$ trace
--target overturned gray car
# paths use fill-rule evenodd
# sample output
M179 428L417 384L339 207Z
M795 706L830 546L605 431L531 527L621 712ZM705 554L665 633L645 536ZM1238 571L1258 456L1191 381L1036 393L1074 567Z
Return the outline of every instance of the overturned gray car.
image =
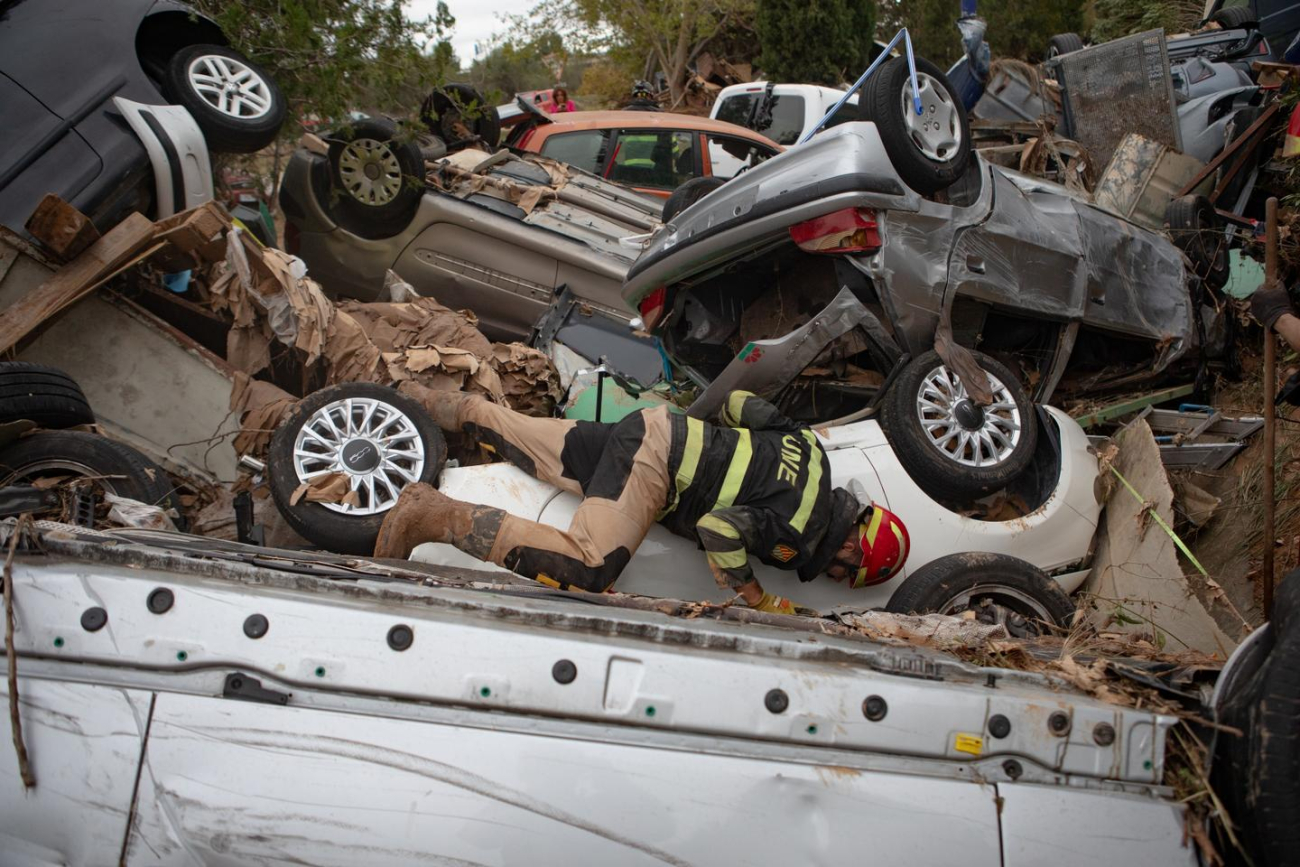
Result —
M823 425L879 411L883 429L913 474L940 490L955 470L987 491L1027 466L1035 437L1031 398L1045 403L1055 395L1115 389L1166 375L1221 350L1228 325L1208 298L1223 259L1211 253L1215 215L1205 200L1176 200L1169 210L1174 239L1145 229L1058 186L992 165L971 151L967 119L943 74L918 57L919 90L913 91L905 58L887 62L865 83L860 100L864 122L839 125L739 176L696 202L657 231L630 270L623 292L686 375L702 386L717 380L763 394L793 417Z

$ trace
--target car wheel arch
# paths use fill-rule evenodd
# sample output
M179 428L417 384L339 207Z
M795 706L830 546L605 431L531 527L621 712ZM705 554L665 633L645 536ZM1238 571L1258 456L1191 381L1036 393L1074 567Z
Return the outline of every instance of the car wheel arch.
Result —
M229 41L219 26L212 20L185 10L178 5L173 7L166 6L145 16L137 29L135 44L137 56L146 72L159 85L161 81L161 73L167 62L177 51L194 44L213 44L229 47Z

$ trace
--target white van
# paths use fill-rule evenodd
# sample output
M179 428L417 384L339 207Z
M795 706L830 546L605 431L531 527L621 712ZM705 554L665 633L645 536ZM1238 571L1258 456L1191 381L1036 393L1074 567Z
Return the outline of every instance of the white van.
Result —
M709 117L753 129L783 146L795 145L844 96L846 91L821 86L798 84L780 84L758 81L728 86L721 90ZM829 122L828 127L857 119L857 93Z

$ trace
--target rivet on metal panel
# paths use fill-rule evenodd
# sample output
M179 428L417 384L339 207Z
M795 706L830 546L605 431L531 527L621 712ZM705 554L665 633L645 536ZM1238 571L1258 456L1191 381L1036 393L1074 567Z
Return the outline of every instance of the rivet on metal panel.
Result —
M174 601L174 594L170 589L164 588L158 588L151 592L147 598L147 607L150 612L160 615L165 613L173 607Z
M1018 761L1012 759L1004 762L1002 766L1003 770L1012 781L1016 780L1022 775L1023 771L1022 767Z
M487 698L491 696L491 688L487 686L482 686L479 691L480 697Z
M577 669L575 664L571 661L567 659L560 659L552 666L552 675L555 681L561 684L566 685L574 681L577 675Z
M1054 735L1059 737L1067 735L1071 728L1071 723L1069 715L1062 711L1056 711L1051 714L1048 719L1048 727L1050 732Z
M888 706L886 700L882 697L878 695L871 695L864 700L863 705L863 712L865 717L870 721L876 722L884 719L888 711Z
M1094 727L1093 734L1094 741L1101 746L1110 746L1115 741L1115 731L1112 725L1108 723L1103 722L1098 724Z
M651 705L646 707L644 712L646 717L654 717L656 712L655 706Z
M1007 737L1011 730L1011 725L1009 720L1006 716L999 714L995 714L988 720L988 729L991 736L1000 739Z
M53 643L56 648L61 648L64 644L64 639L61 637L55 637Z
M100 607L93 607L86 610L82 615L80 621L82 628L88 632L95 632L101 629L106 625L108 618L106 610Z
M784 712L789 706L789 701L788 696L782 689L772 689L766 693L764 703L767 710L774 714L779 714Z
M315 676L322 678L325 676L326 670L323 666L318 666L315 670Z
M394 650L399 652L407 650L412 646L414 638L413 630L410 626L403 624L399 624L392 627L387 634L387 642L389 647Z
M816 735L818 730L817 725L813 724L808 725L806 730L808 735Z
M264 615L258 614L253 614L246 618L243 625L243 631L246 636L251 639L259 639L266 635L269 628L269 621Z
M188 658L188 653L183 650L177 652L176 656L177 660L181 662L185 662Z

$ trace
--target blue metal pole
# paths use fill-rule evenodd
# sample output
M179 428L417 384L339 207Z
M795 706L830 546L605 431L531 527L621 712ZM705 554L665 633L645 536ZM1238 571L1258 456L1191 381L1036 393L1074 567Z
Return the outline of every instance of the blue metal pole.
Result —
M918 116L923 112L919 95L919 87L916 74L915 62L910 39L907 29L903 27L893 38L884 50L872 63L842 98L831 108L815 127L803 136L796 144L802 144L824 128L829 119L839 111L853 94L857 92L876 68L883 63L901 40L905 42L905 53L908 62L913 90L913 99Z

